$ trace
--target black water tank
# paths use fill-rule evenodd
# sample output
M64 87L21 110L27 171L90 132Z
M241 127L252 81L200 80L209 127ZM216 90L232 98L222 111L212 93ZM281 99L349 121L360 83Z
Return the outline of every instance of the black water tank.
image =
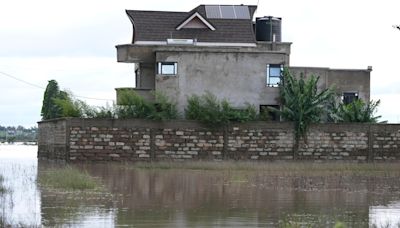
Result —
M281 42L281 23L282 19L277 17L267 16L259 18L256 18L256 40L259 41L267 41L271 42L273 41L277 42Z

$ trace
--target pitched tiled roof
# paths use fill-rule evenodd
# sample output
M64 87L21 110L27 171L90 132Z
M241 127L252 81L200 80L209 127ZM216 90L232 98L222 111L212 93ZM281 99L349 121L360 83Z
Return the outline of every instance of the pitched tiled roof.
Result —
M179 39L197 39L198 42L233 43L254 43L255 39L251 19L210 19L206 17L205 5L201 5L189 12L177 12L155 11L148 11L128 10L126 11L134 26L134 42L139 41L165 41L170 38ZM195 12L197 12L216 28L215 32L209 29L185 28L180 30L176 30L177 27ZM254 6L249 6L250 16L252 17L256 7Z

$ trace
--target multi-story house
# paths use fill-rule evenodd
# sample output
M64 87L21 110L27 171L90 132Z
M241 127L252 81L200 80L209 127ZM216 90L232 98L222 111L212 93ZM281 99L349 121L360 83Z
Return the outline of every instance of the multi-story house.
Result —
M126 12L133 25L133 36L132 43L117 46L118 62L135 63L135 88L117 88L117 104L120 91L134 91L147 99L154 99L154 94L150 91L160 91L177 103L179 111L183 112L187 101L187 97L193 94L201 95L208 91L220 98L225 98L237 108L243 107L247 103L253 104L260 111L266 106L278 106L279 86L283 67L288 67L294 75L304 74L320 76L319 89L333 86L346 103L358 97L369 101L370 91L370 78L371 66L364 70L299 67L290 67L291 42L281 42L281 18L271 17L262 17L253 19L257 7L252 5L201 5L188 12L149 11L127 10Z

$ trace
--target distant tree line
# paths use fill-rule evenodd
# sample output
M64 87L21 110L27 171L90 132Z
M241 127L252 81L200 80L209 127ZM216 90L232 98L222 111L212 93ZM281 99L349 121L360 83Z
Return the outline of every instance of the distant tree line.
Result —
M18 127L12 126L1 126L0 124L0 142L4 143L5 142L11 143L16 142L36 142L37 140L37 127L34 127L26 128L22 126L16 126Z

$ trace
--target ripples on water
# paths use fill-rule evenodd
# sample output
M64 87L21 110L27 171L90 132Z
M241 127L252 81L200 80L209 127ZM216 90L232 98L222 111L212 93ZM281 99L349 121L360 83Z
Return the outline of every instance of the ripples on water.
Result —
M37 146L22 146L0 145L0 173L4 178L3 185L10 190L0 197L0 217L2 222L14 226L47 226L110 227L121 226L154 227L288 227L292 225L318 227L332 227L339 221L350 227L398 227L400 223L400 177L342 176L338 175L328 176L287 176L267 175L260 172L253 172L181 170L162 170L134 169L128 166L100 164L82 164L78 168L87 170L91 175L100 179L105 186L106 192L69 192L49 189L37 186L36 182L37 174L55 165L42 162L38 164L36 158Z

